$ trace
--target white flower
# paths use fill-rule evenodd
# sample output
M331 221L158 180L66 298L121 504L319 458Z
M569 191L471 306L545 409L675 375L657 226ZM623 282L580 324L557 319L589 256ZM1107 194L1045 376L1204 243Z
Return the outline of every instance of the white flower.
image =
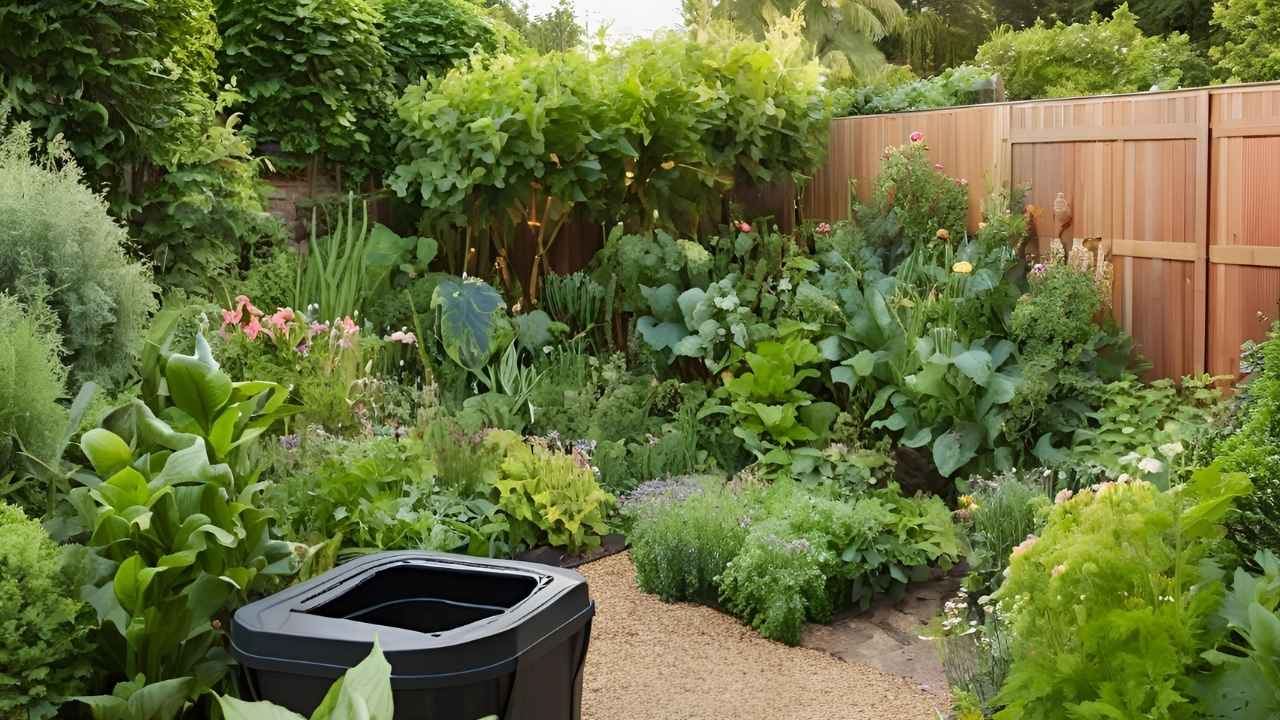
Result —
M739 301L735 293L732 295L718 297L714 300L714 304L719 308L723 310L730 311L738 307Z
M1119 463L1126 465L1132 465L1142 458L1137 452L1131 452L1119 458Z
M789 278L784 277L779 281L778 286L779 291L788 291L793 287Z
M1181 442L1176 441L1159 446L1158 450L1166 457L1171 459L1184 452L1184 448Z
M1154 458L1143 458L1138 464L1138 468L1143 471L1152 474L1161 472L1164 468L1164 464L1160 461Z

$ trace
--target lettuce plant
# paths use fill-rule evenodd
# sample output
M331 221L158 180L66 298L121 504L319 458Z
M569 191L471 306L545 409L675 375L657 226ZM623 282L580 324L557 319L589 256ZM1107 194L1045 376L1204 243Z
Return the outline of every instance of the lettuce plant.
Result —
M806 380L819 377L819 370L808 366L821 360L818 347L797 334L782 341L764 341L744 357L750 371L727 377L724 385L716 394L725 404L711 404L700 415L727 414L734 420L734 431L762 463L789 466L791 458L788 448L816 441L826 436L839 409L830 402L817 402L814 395L800 387Z
M616 500L600 487L585 455L576 450L571 454L558 453L542 445L524 443L515 433L497 431L490 433L491 441L506 446L507 455L501 466L501 476L494 484L500 509L510 518L512 546L532 547L542 542L576 553L598 547L603 534L608 532L606 516Z

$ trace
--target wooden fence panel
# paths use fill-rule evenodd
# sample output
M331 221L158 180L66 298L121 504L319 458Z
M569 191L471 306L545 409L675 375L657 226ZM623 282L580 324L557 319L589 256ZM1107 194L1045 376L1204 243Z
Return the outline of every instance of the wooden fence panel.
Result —
M862 201L870 200L885 148L906 144L914 131L922 132L929 147L930 159L943 165L947 175L968 180L970 200L970 227L976 229L984 202L992 189L1008 186L1008 108L1004 105L987 105L910 113L838 119L832 121L828 163L816 172L805 192L802 210L805 220L834 220L848 219L850 179L854 181L857 194Z
M1061 234L1068 248L1073 238L1099 239L1114 263L1113 308L1117 321L1134 336L1138 348L1152 363L1151 376L1175 377L1204 371L1206 306L1207 210L1197 199L1203 195L1198 167L1208 156L1209 98L1206 90L1188 93L1140 95L1015 104L1009 109L1013 184L1030 186L1028 202L1041 210L1034 228L1043 252L1057 230L1052 211L1057 194L1063 194L1072 211L1070 223Z
M1210 277L1209 370L1216 374L1239 374L1239 347L1246 339L1261 340L1280 312L1280 213L1280 87L1273 85L1222 88L1211 91L1213 105L1212 136L1212 184L1208 199L1211 214Z

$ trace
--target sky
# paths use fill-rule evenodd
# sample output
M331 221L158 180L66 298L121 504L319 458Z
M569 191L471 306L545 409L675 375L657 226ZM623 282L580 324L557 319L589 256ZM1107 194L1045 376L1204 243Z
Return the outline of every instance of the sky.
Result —
M682 25L681 0L575 0L574 4L581 22L585 22L591 34L604 23L610 23L610 34L617 37L649 35L658 29ZM528 0L531 15L541 14L555 6L557 0Z

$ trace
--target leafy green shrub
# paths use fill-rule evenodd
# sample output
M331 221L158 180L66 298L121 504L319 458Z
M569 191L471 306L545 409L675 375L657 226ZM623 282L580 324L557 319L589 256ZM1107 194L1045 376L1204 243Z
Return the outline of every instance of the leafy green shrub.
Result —
M260 159L252 157L250 144L235 130L235 118L223 125L213 124L193 147L182 152L176 165L146 188L142 210L131 222L137 229L141 253L153 259L158 280L166 287L179 287L190 290L207 289L251 260L257 263L261 252L283 239L283 224L266 210L264 184L259 181Z
M996 594L999 612L1008 622L1014 634L1012 670L996 701L1005 706L996 718L1035 720L1083 713L1099 717L1187 718L1196 710L1190 675L1206 645L1209 619L1222 597L1220 574L1207 562L1233 499L1249 491L1246 477L1202 470L1184 485L1163 493L1147 482L1103 483L1056 504L1041 538L1032 536L1014 549L1008 579Z
M831 489L807 488L783 481L761 492L749 517L750 527L741 552L731 561L719 581L722 605L768 637L792 644L798 642L804 621L827 622L834 609L856 603L866 608L875 595L899 591L912 579L918 579L930 563L949 564L959 556L960 543L946 506L937 498L905 498L895 486L852 500L833 494Z
M84 433L79 444L100 483L73 489L70 499L89 538L88 545L110 568L101 582L88 583L82 591L97 612L98 667L109 679L126 681L117 691L133 692L131 683L166 683L178 696L175 711L219 682L225 673L222 623L211 623L215 616L244 601L263 577L291 574L296 569L293 545L271 538L271 516L257 505L264 486L253 482L258 472L254 443L279 420L293 411L285 405L288 390L271 382L235 382L215 363L204 340L198 337L194 355L170 354L162 331L152 342L143 360L142 396L110 412L99 427ZM111 699L87 698L87 703L112 703Z
M94 180L122 178L129 164L147 161L167 166L175 152L195 147L209 125L218 78L215 52L220 41L212 15L212 0L152 0L69 2L23 1L6 3L0 10L0 71L15 120L29 122L36 135L51 141L60 132L66 139L69 149Z
M390 0L382 4L383 23L380 32L381 42L388 55L396 89L400 90L425 78L441 74L469 59L474 52L488 53L499 52L519 44L518 38L509 26L484 12L479 6L465 0Z
M1234 82L1258 82L1280 80L1280 7L1267 0L1223 0L1213 4L1212 24L1221 34L1221 43L1210 48L1210 55Z
M24 125L5 129L0 125L0 219L0 289L16 294L24 302L43 298L57 316L74 383L94 379L113 385L125 382L140 348L147 318L155 305L155 289L145 268L126 258L127 234L108 214L102 199L82 183L81 170L60 145L50 145L49 153L33 161L30 133Z
M400 440L393 437L338 439L310 433L298 439L299 447L280 451L275 470L276 485L269 491L269 499L289 536L313 544L335 541L339 560L378 550L428 549L449 552L465 551L482 556L509 556L506 519L487 498L488 484L478 493L456 491L438 469L433 448L438 446L410 436ZM315 564L311 571L319 573L329 568ZM488 480L496 480L496 463Z
M1122 379L1097 388L1097 406L1089 413L1090 423L1075 430L1067 447L1060 449L1050 446L1047 434L1035 447L1034 454L1048 466L1061 472L1076 485L1105 477L1115 477L1125 474L1147 478L1164 485L1182 469L1183 453L1195 445L1204 428L1212 426L1222 410L1221 395L1208 376L1182 378L1181 386L1165 378L1146 385L1130 374Z
M1216 465L1225 471L1247 473L1253 483L1253 491L1238 503L1239 515L1228 522L1232 538L1247 556L1250 550L1267 549L1280 554L1280 433L1280 326L1273 326L1266 342L1261 345L1262 369L1252 377L1244 389L1246 400L1239 413L1239 430L1218 445Z
M512 546L532 547L542 542L576 553L598 547L602 536L609 531L605 516L616 500L600 488L585 455L576 451L570 454L556 452L541 444L528 445L508 431L493 431L490 436L507 447L507 454L501 466L501 475L494 485L498 494L498 505L510 519Z
M1073 250L1070 262L1056 245L1046 262L1035 264L1028 273L1029 289L1012 310L1009 334L1018 346L1024 382L1011 404L1008 433L1029 446L1048 434L1051 442L1087 424L1087 415L1097 404L1099 386L1119 380L1130 360L1131 345L1110 314L1111 266L1099 255L1097 262L1088 250Z
M748 514L748 506L743 497L716 481L708 480L701 482L683 480L653 481L640 486L624 499L624 513L633 522L628 536L638 585L643 590L669 602L686 601L714 604L720 598L717 580L741 550L747 533L744 522Z
M909 76L905 78L894 77L867 85L839 88L834 91L833 107L835 116L854 116L872 114L905 112L938 108L969 105L982 102L983 93L994 86L992 73L988 70L970 65L961 65L947 69L932 77L919 79Z
M1205 707L1207 717L1216 720L1244 717L1253 718L1275 717L1280 711L1280 625L1280 560L1270 551L1259 550L1253 559L1263 574L1255 577L1241 568L1236 569L1232 588L1223 601L1214 625L1221 625L1218 649L1206 652L1204 656L1215 668L1214 673L1197 684L1197 692Z
M758 344L755 352L746 353L745 361L751 370L729 378L717 395L729 401L728 405L706 409L700 416L718 413L728 414L737 434L761 463L790 467L792 459L788 448L825 438L839 410L830 402L815 402L815 396L799 387L806 379L818 377L820 371L804 366L816 363L821 357L818 347L801 337L794 336L783 342L765 341Z
M369 158L383 151L382 125L390 89L388 55L380 40L381 4L360 0L217 0L217 19L223 42L218 61L223 73L238 80L246 119L259 142L276 141L285 154L320 157L359 168L369 166Z
M299 260L297 252L286 246L278 246L268 257L255 259L238 285L239 294L252 299L256 305L267 308L291 307L296 300ZM232 297L225 297L224 301L229 306L234 304Z
M0 473L12 473L13 477L0 480L0 497L21 502L28 511L42 513L47 510L47 497L44 503L34 502L35 496L23 487L28 475L20 453L26 453L46 463L57 460L61 437L67 422L67 414L58 401L66 395L66 369L60 360L61 340L55 329L57 321L47 309L38 304L24 306L8 294L0 293Z
M745 41L731 35L698 42L687 36L674 34L589 58L578 52L500 57L474 62L468 69L409 87L397 103L400 163L390 181L399 194L420 199L432 224L465 228L469 245L492 245L496 257L507 258L514 233L531 233L536 255L530 275L519 282L527 298L536 299L543 258L572 214L580 210L603 222L625 219L632 230L678 227L692 233L709 210L719 210L721 195L738 177L759 182L810 172L821 149L827 114L817 66L793 45Z
M83 690L92 669L86 657L89 625L83 611L87 607L80 599L80 585L87 580L88 567L70 548L60 548L36 521L27 519L20 509L0 502L0 717L30 720L42 720L53 717L59 704Z
M922 133L916 131L907 145L887 148L871 202L855 207L857 222L865 234L867 242L883 254L887 268L895 266L914 248L944 239L964 237L967 230L968 196L967 179L948 177L940 166L934 164L928 155L928 144Z
M976 63L1002 76L1009 99L1014 100L1147 91L1154 86L1166 89L1207 84L1210 69L1185 34L1172 33L1165 37L1146 37L1138 26L1136 17L1124 3L1106 20L1095 14L1087 23L1048 26L1041 22L1021 30L999 29L978 49Z
M720 578L721 600L727 611L741 618L765 637L790 644L798 644L806 620L829 621L833 609L823 565L832 563L825 548L815 547L808 538L794 535L783 521L769 520L753 526L743 543L741 552L731 561Z

